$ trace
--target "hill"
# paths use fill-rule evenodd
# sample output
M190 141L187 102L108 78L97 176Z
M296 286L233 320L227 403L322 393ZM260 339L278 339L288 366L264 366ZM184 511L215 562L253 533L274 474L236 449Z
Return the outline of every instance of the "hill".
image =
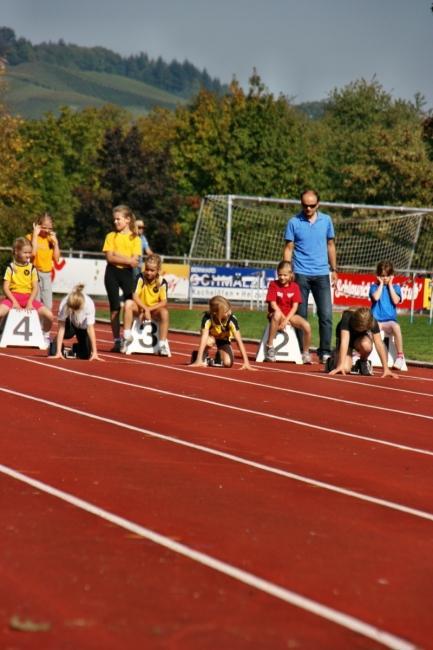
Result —
M123 107L135 115L144 114L157 105L171 109L185 101L180 97L145 83L119 75L102 72L75 70L41 62L31 62L8 67L6 77L7 86L4 98L7 105L13 114L18 114L25 118L39 119L47 111L57 114L61 106L68 106L76 110L89 106L99 106L110 103Z

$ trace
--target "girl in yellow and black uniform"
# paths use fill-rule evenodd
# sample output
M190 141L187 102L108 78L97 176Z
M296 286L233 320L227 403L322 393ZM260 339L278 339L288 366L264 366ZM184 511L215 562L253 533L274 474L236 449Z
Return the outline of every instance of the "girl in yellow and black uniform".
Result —
M215 365L213 364L208 364L206 360L211 349L216 346L216 353L214 363L227 367L231 367L234 361L234 357L231 342L233 339L237 342L243 361L242 369L252 370L248 358L241 336L238 322L236 317L232 312L230 303L222 296L215 296L209 300L209 311L203 315L201 326L201 337L198 351L192 353L192 366L198 366Z
M165 279L161 277L161 272L162 262L160 256L155 254L151 254L146 257L142 274L139 276L132 300L128 300L125 304L124 325L124 336L125 348L121 349L126 352L126 345L133 340L131 328L134 316L138 316L141 321L150 321L154 319L158 320L160 325L159 338L159 354L162 356L169 356L169 350L167 340L169 321L169 314L167 306L167 283Z

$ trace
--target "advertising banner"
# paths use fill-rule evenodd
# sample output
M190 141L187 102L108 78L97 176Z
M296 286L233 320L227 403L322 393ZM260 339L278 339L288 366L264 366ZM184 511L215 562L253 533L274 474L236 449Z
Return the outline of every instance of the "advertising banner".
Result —
M53 292L63 294L69 293L74 286L80 283L85 284L85 292L92 296L102 296L106 295L106 290L104 284L104 277L106 265L105 259L64 258L61 263L53 271ZM185 264L169 264L163 263L162 268L162 275L167 280L168 286L168 297L187 301L189 288L189 265Z
M261 269L246 267L200 266L191 266L190 281L190 288L193 299L201 298L208 299L215 295L221 295L230 300L250 301L251 300L264 300L269 282L275 278L275 269Z
M371 284L377 283L377 277L373 274L358 274L338 273L338 279L333 294L333 301L335 305L339 305L370 306L369 292ZM424 279L415 279L414 284L410 278L402 276L395 276L394 283L400 285L402 293L402 302L398 304L398 308L405 309L411 309L412 294L414 296L414 309L423 309L424 283Z
M189 294L189 282L190 266L187 264L163 263L162 266L162 274L168 285L168 299L175 299L187 301Z
M63 258L61 268L53 269L53 292L61 294L69 293L73 287L80 283L85 284L85 292L90 295L101 296L106 294L104 283L104 276L106 265L105 259Z

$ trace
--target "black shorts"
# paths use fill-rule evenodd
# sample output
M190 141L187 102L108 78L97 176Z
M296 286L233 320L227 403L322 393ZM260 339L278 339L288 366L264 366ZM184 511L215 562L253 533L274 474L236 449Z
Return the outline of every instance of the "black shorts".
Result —
M234 356L232 347L230 343L230 342L225 339L217 339L215 340L216 346L218 351L222 351L226 352L229 356L231 361L231 365L233 364L234 360Z
M132 268L119 268L111 264L107 264L104 278L104 282L108 297L111 312L120 310L120 299L119 290L121 290L123 295L122 297L123 301L131 299L134 289L134 281Z

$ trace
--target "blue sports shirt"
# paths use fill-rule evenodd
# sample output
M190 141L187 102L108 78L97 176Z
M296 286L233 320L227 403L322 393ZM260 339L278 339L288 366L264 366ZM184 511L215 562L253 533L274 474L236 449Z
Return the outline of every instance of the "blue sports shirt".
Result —
M389 288L386 284L383 288L381 296L378 301L374 301L372 296L378 288L379 284L372 284L369 292L370 298L373 303L371 311L378 322L397 321L397 312L396 307L392 301L389 290ZM400 285L394 283L393 287L401 302L402 297Z
M328 214L317 212L316 220L312 224L307 218L302 211L289 220L286 227L284 237L286 241L294 242L294 249L292 263L293 271L297 274L310 276L329 275L329 266L327 245L329 240L335 238L335 234L332 219Z

